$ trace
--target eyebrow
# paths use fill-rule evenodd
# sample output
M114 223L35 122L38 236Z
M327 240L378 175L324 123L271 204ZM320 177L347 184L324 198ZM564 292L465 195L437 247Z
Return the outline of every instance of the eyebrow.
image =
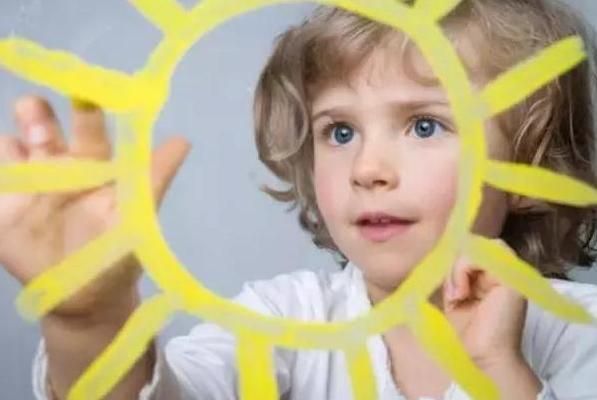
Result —
M432 99L427 99L423 100L407 100L403 101L399 100L386 103L387 106L394 110L398 109L405 112L411 112L417 110L434 106L450 107L450 103L446 100ZM326 115L332 114L336 112L347 112L344 110L352 108L348 104L346 105L342 105L326 108L317 112L312 118L312 122Z

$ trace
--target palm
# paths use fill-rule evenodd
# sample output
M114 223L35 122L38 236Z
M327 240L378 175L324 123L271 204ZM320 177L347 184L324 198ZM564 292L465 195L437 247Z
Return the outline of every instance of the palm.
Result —
M456 308L446 313L449 320L451 321L458 332L463 343L470 353L474 354L491 345L489 343L492 332L496 329L491 319L486 320L487 312L491 311L492 307L488 300L484 299L483 301L479 300L471 300L464 302Z
M2 235L0 242L0 263L4 264L9 272L24 284L51 264L56 263L70 252L75 250L87 241L102 232L99 222L113 219L110 210L93 209L92 204L97 203L99 198L106 196L100 188L82 196L58 194L38 194L28 195L16 194L0 195L0 231Z
M11 275L24 284L48 268L57 263L115 225L118 220L114 183L102 187L75 193L27 194L0 194L0 262ZM103 124L103 115L96 109L92 115L85 115L86 122L74 135L86 138L71 146L63 145L61 150L43 154L44 161L72 158L108 159L111 151ZM185 141L171 140L155 152L152 173L156 198L159 202L189 148ZM115 281L128 287L133 284L140 273L132 257L126 257L118 263L125 262L126 268L111 268L109 272L77 295L77 299L71 299L70 304L85 305L100 292L114 286ZM14 153L6 150L12 146L24 146L18 138L3 135L0 145L0 155ZM25 162L36 160L35 154L39 155L40 150L33 149L19 157L0 161Z

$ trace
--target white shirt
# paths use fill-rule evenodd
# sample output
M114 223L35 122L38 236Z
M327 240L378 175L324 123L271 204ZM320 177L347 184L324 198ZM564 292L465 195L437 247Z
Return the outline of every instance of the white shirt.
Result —
M597 400L597 326L570 324L529 303L522 340L522 349L525 358L543 384L538 400ZM214 324L204 323L193 328L189 335L173 339L159 353L152 381L142 390L139 400L166 399L237 400L239 396L236 388L235 345L234 337ZM300 271L276 277L270 280L247 283L235 300L249 308L265 314L320 322L351 319L371 309L361 271L349 263L343 271L325 272ZM296 351L285 349L275 349L276 376L281 397L285 400L352 400L351 386L343 353L323 350ZM388 353L381 336L377 335L368 339L368 349L372 359L377 388L381 400L407 400L395 385L390 371ZM597 286L587 284L551 279L552 286L559 292L573 298L597 316ZM34 363L33 373L34 391L37 399L46 399L43 386L46 381L47 359L42 342ZM443 400L470 400L465 392L453 382L443 396Z

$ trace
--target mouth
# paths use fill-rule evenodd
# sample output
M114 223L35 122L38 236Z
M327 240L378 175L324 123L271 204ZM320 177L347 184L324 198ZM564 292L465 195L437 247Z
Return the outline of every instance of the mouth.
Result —
M381 212L370 212L361 214L357 219L355 223L363 237L368 240L374 242L384 242L398 235L405 233L416 221L412 219L404 218Z

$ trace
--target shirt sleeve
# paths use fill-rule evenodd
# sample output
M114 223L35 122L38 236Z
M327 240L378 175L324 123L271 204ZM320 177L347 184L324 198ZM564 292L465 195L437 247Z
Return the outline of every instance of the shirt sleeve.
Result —
M532 336L532 366L544 385L544 390L538 398L540 400L576 400L597 399L597 324L589 325L570 323L560 319L543 310L541 316L537 321ZM562 283L554 287L583 306L597 319L597 286L588 284L570 283Z
M193 399L216 400L235 400L239 398L237 387L238 372L236 366L236 339L231 333L212 323L202 323L194 327L188 335L172 339L163 350L156 348L156 359L152 380L141 390L138 400L189 400ZM287 316L297 312L296 307L303 308L293 295L297 293L295 285L286 278L281 277L271 281L258 281L245 284L240 294L232 300L252 310L266 315ZM33 390L37 400L51 400L47 377L47 357L43 340L39 346L33 365ZM274 356L275 373L280 396L290 389L291 367L294 361L294 353L284 349L275 349Z

